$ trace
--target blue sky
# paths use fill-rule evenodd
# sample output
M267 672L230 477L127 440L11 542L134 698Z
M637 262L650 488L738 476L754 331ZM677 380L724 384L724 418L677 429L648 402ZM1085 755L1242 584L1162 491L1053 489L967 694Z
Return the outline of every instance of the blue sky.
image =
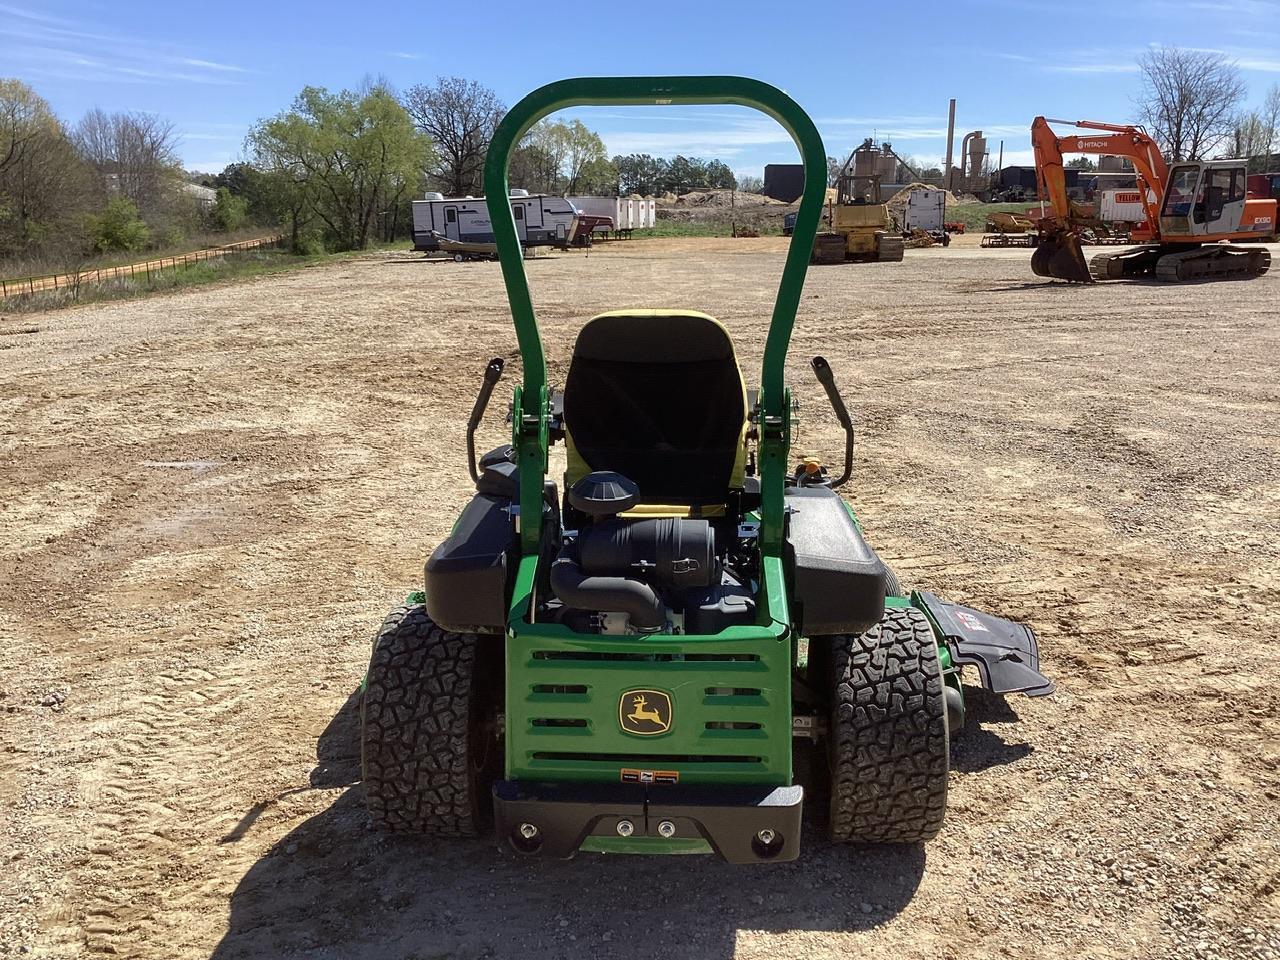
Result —
M1138 81L1134 60L1147 46L1164 44L1219 50L1238 60L1255 103L1280 76L1280 0L1075 0L1069 3L1016 0L845 4L609 2L544 5L485 0L469 4L312 2L222 0L215 4L114 0L0 0L0 76L16 76L33 86L69 122L91 107L154 112L176 122L186 167L215 172L239 156L246 129L258 118L280 112L303 85L345 88L367 76L384 77L400 89L447 73L477 79L510 104L534 86L572 74L746 73L786 89L817 120L829 153L843 155L868 135L891 140L900 153L937 161L944 153L947 99L957 97L956 139L972 129L984 130L993 156L1003 138L1006 163L1028 161L1028 127L1035 114L1119 121L1130 119ZM780 127L751 111L719 107L570 110L601 133L611 153L687 154L721 158L739 172L759 174L766 162L793 162L797 153ZM480 22L503 25L491 34Z

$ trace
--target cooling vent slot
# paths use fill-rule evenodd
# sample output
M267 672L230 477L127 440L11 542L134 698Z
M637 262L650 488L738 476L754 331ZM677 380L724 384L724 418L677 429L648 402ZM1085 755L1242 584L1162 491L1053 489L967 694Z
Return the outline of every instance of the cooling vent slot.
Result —
M588 693L588 686L584 684L534 684L531 688L533 693L549 695L582 695Z
M699 654L577 651L533 651L532 656L533 660L584 662L598 662L602 661L662 663L675 662L702 663L713 662L757 662L762 658L755 654Z
M536 752L532 754L534 760L559 761L584 761L614 764L644 764L661 765L716 763L732 763L753 764L760 763L763 758L756 756L705 755L687 755L673 754L665 755L571 752Z

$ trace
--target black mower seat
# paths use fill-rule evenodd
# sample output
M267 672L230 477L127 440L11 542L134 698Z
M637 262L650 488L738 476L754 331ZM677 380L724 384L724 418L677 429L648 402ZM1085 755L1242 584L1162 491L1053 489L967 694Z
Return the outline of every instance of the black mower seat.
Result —
M564 391L564 411L568 456L567 485L596 469L622 473L638 485L642 503L693 507L725 503L729 489L742 487L745 463L746 393L729 333L715 318L693 311L628 310L598 314L579 332Z

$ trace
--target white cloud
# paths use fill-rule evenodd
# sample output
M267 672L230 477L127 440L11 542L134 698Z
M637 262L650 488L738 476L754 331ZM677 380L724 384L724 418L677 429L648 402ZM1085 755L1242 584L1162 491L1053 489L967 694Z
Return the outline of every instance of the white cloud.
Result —
M867 127L888 127L917 125L924 123L936 123L945 122L945 118L937 115L898 115L900 116L862 117L823 117L815 119L815 123L821 126L849 125Z
M1276 59L1258 58L1250 56L1241 56L1237 61L1239 66L1243 69L1261 72L1280 73L1280 59Z
M244 73L249 72L246 68L230 64L226 64L195 58L179 58L176 62L186 65L206 69L228 72Z
M34 12L25 8L17 7L7 4L0 4L0 14L17 18L52 24L65 23L69 22L59 18L44 14Z
M210 173L218 173L238 158L231 152L217 154L206 154L199 159L183 161L183 168L189 170Z
M117 34L93 32L54 17L35 14L20 8L0 3L0 60L31 63L23 71L28 74L91 83L115 82L126 83L236 85L244 82L227 75L251 73L246 68L190 55L169 45L143 45L134 38Z
M1034 151L1030 149L1012 150L1006 149L1001 160L998 151L990 151L989 161L993 169L999 162L1006 166L1034 166Z
M391 51L388 56L396 58L414 61L422 59L421 55L407 52Z
M752 147L792 144L789 134L770 119L759 122L745 122L729 126L707 127L695 130L632 130L600 131L600 135L611 154L647 153L663 156L679 154L724 158L737 155Z
M1131 62L1099 62L1067 65L1046 65L1043 69L1048 72L1057 73L1082 74L1126 74L1137 73L1139 69L1138 64Z

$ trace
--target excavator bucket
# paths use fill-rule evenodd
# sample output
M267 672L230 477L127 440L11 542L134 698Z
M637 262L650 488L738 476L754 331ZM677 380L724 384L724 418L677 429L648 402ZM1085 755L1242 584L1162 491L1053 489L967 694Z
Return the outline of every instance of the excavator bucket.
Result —
M1084 255L1079 237L1070 229L1050 229L1042 231L1039 243L1033 254L1031 263L1033 271L1036 275L1076 282L1087 283L1094 282Z

